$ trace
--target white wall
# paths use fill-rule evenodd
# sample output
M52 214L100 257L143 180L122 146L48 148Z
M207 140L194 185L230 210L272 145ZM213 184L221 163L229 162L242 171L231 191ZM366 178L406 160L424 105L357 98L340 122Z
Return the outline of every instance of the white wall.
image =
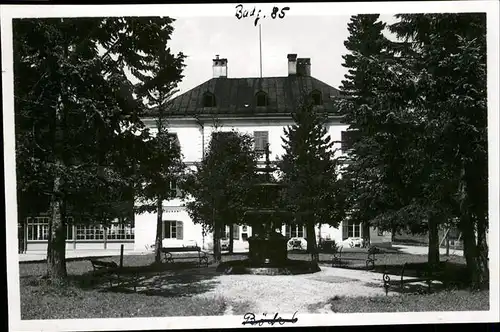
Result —
M191 220L188 214L183 207L177 206L164 206L164 209L162 217L163 220L183 221L183 240L172 239L168 239L163 242L165 246L169 246L173 247L186 245L196 241L197 246L202 246L203 244L202 230L201 225L194 224ZM134 249L137 251L144 251L146 248L155 243L156 229L156 223L157 217L156 213L143 213L135 216L135 244Z

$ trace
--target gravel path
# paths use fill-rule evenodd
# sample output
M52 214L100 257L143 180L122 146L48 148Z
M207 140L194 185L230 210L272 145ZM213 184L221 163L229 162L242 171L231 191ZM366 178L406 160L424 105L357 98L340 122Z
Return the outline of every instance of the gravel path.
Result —
M260 313L275 313L292 314L296 311L304 313L324 313L331 312L327 301L335 296L373 296L385 294L381 274L364 271L359 271L328 267L321 267L322 271L317 273L291 276L226 275L216 277L218 284L213 290L196 296L220 296L226 298L231 304L225 314L232 315L239 315L247 312ZM389 295L395 294L389 291Z

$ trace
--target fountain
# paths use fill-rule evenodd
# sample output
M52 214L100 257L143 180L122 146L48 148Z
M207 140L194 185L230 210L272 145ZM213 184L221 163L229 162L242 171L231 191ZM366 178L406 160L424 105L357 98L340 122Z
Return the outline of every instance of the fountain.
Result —
M266 163L264 168L257 168L257 172L263 175L265 181L262 183L255 184L252 193L255 197L256 207L248 208L244 215L247 224L252 227L252 236L248 238L249 246L249 252L248 259L222 262L217 268L217 271L229 274L248 274L271 275L279 275L313 273L321 270L316 262L288 259L287 254L287 243L288 239L276 230L281 228L285 220L290 220L293 214L288 211L278 208L279 196L284 185L272 181L271 175L276 169L270 165L269 155L270 153L268 143L265 148Z

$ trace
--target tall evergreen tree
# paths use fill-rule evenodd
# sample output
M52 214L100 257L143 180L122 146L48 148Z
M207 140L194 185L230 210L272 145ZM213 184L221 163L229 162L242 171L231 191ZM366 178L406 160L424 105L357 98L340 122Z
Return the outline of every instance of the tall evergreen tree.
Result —
M419 112L419 101L415 83L417 75L412 66L415 62L415 53L401 52L405 45L397 42L389 42L381 33L385 25L377 21L378 15L361 15L365 20L357 20L355 16L352 23L363 22L368 26L350 30L357 38L359 44L346 42L357 60L347 57L345 66L354 66L353 74L344 84L343 89L350 98L339 103L340 108L346 115L346 119L359 135L350 154L350 162L346 172L346 178L350 180L350 205L356 218L392 231L393 237L399 229L421 230L419 226L424 220L429 237L429 262L434 263L439 261L438 223L450 213L443 204L436 204L443 201L447 193L442 187L440 200L431 199L428 191L429 187L424 185L430 166L428 160L415 153L422 145L421 137L425 131L425 125ZM357 84L357 95L353 90L352 86Z
M288 209L296 213L296 218L295 222L306 226L307 249L316 260L318 259L315 226L320 223L328 223L337 228L344 215L342 195L339 177L339 167L333 147L333 143L326 127L327 115L319 112L314 107L312 101L305 95L304 99L300 101L296 111L292 115L294 124L285 128L282 140L285 152L278 164L282 175L281 181L285 184L284 197Z
M379 75L372 78L376 98L357 108L367 110L371 118L365 127L372 129L364 132L354 146L352 157L354 161L349 167L357 203L371 221L380 224L389 224L395 220L402 220L405 227L425 221L429 237L429 263L437 263L439 259L438 227L457 216L463 234L465 254L473 287L484 283L488 276L486 235L487 225L487 179L486 110L485 15L459 14L410 14L396 16L401 20L390 27L401 42L388 44L390 53L365 57L371 68L380 71ZM341 108L355 115L355 96L339 102ZM362 117L352 122L364 123ZM478 232L477 241L474 236L475 228Z
M420 137L420 149L416 148L414 152L427 166L427 173L423 181L425 195L440 207L441 215L458 216L464 244L464 252L473 288L483 286L488 278L488 249L486 241L488 201L487 134L486 73L486 14L409 14L396 16L401 20L392 25L391 30L406 43L401 53L412 61L407 63L416 74L416 92L419 102L416 108L423 122L423 133Z
M213 239L214 257L216 261L221 261L220 240L225 225L238 224L244 223L243 215L245 210L251 203L249 201L251 185L255 180L255 169L257 165L258 155L253 146L253 138L246 134L242 134L235 131L229 132L214 132L203 160L196 166L196 170L190 176L186 187L191 199L186 204L187 209L194 222L203 226L204 232L213 232Z
M339 110L349 127L347 134L350 147L347 154L347 166L343 174L348 196L349 215L353 220L363 222L363 231L366 241L368 239L370 223L393 232L393 236L398 229L403 227L400 220L392 214L404 205L403 199L407 189L402 185L401 174L402 151L405 143L400 134L406 129L391 119L391 105L386 102L398 92L395 88L392 75L388 75L386 71L392 57L391 43L383 34L386 24L379 21L379 14L353 15L348 25L349 37L344 43L349 53L343 56L344 61L343 66L349 69L342 83L341 90L342 98L338 103Z
M134 72L151 70L150 64L168 39L172 20L168 18L131 17L127 18L107 18L33 19L21 19L13 21L15 79L16 153L18 169L17 176L19 196L24 197L26 193L35 192L46 195L50 206L50 212L47 257L47 275L56 282L63 282L66 276L65 252L66 226L66 215L70 208L82 211L93 206L98 198L93 189L99 188L104 198L116 196L107 190L119 192L127 178L123 173L125 169L131 170L133 158L138 158L142 142L148 135L140 119L143 103L134 97L134 90L143 83L134 86L127 77L126 70Z
M163 202L179 196L178 185L183 181L185 168L179 143L168 131L168 109L171 98L177 91L177 85L183 78L182 71L184 67L185 56L181 53L176 56L172 54L170 49L165 46L156 55L150 65L150 72L144 74L139 72L134 74L144 83L136 91L139 97L143 97L147 102L148 107L157 111L157 134L149 143L149 156L146 162L139 166L139 172L141 179L139 189L135 192L142 201L137 209L138 213L153 212L157 214L155 245L155 262L159 263L161 259L161 253L163 234ZM173 32L173 28L169 26L169 32Z

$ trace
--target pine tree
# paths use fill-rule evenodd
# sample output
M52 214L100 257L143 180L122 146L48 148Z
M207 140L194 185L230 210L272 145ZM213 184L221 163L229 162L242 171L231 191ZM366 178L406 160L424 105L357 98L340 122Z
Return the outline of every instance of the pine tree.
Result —
M177 186L181 184L184 178L185 165L182 160L182 156L179 142L169 134L168 125L168 110L171 98L177 91L177 85L183 78L182 71L184 67L185 56L181 53L176 56L172 54L170 48L160 48L150 64L149 73L134 73L143 83L136 91L139 97L146 98L149 109L155 109L157 117L156 122L157 134L150 142L149 156L148 161L139 166L139 173L141 177L140 187L137 191L137 197L143 200L140 206L136 209L139 213L148 212L155 212L157 216L155 244L155 262L160 264L163 232L163 203L178 196Z
M143 141L148 135L140 118L144 106L141 100L134 98L134 92L142 83L134 86L127 77L126 71L137 72L150 70L150 64L169 38L172 20L168 18L131 17L127 18L115 17L111 18L21 19L13 21L14 48L16 140L19 144L16 149L18 166L17 179L20 202L26 202L26 194L36 192L48 198L50 212L49 233L47 255L47 272L49 277L57 282L63 282L67 274L65 261L66 233L66 216L71 210L80 212L92 209L100 198L118 198L123 188L131 185L127 176L132 172L134 159L141 156ZM104 208L109 212L107 206L93 214L104 213ZM96 195L97 187L101 192Z
M186 204L187 210L194 222L203 226L204 232L213 232L214 257L216 261L220 261L220 241L223 230L227 224L241 224L245 222L243 216L247 207L252 205L249 201L251 185L256 181L255 170L257 165L258 155L253 147L253 138L248 135L233 131L228 132L214 132L203 160L197 165L196 169L190 176L186 187L191 199Z
M406 43L403 55L413 60L409 62L416 75L416 88L419 102L416 108L423 122L423 128L419 146L414 150L414 154L426 164L427 174L419 180L423 183L422 197L426 197L442 215L452 217L457 216L464 243L464 252L472 284L476 288L485 284L488 278L488 249L486 241L488 200L487 138L486 73L486 14L409 14L396 16L401 20L390 27ZM474 234L477 229L477 240Z
M326 127L327 115L316 111L310 99L305 97L300 101L296 111L292 115L294 124L285 128L282 140L285 153L278 163L281 174L281 181L285 184L284 199L287 208L297 216L295 222L306 226L307 249L314 259L318 260L315 226L320 223L328 223L335 227L338 226L343 217L343 204L338 173L338 162L334 157L333 143Z
M344 43L349 53L343 56L344 61L343 66L349 68L341 87L342 99L338 101L339 112L344 115L344 122L350 125L348 132L352 146L347 155L347 166L344 171L343 176L348 198L349 215L354 220L363 222L363 234L368 241L370 223L384 229L392 230L393 235L400 228L404 227L393 213L404 205L405 187L401 178L401 165L405 143L400 134L406 130L406 126L402 126L402 121L394 121L394 105L387 102L391 98L398 99L399 87L394 85L401 80L394 80L394 76L387 72L393 58L393 45L383 34L386 24L380 21L378 14L352 16L348 25L349 37Z

